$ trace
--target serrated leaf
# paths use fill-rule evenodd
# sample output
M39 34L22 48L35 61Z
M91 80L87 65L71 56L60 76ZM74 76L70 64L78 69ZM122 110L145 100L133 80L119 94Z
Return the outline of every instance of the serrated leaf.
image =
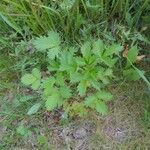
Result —
M140 76L136 70L132 68L128 68L130 69L127 69L123 71L123 75L124 75L126 79L135 81L140 79Z
M35 68L32 70L32 75L38 79L42 78L41 77L41 74L39 69Z
M110 68L109 68L105 70L104 75L107 76L113 77L113 70Z
M37 90L40 86L41 82L40 80L37 80L33 82L31 86L31 87L33 90Z
M34 82L36 81L36 77L35 77L31 74L26 74L21 78L21 82L25 85L30 85Z
M58 33L53 31L51 31L49 32L47 38L46 36L42 36L38 38L35 39L33 43L36 49L43 52L44 51L48 49L50 49L54 47L57 47L60 43L60 38Z
M77 89L78 91L80 96L84 96L86 93L87 85L86 81L81 81L78 85Z
M119 44L113 44L109 46L108 46L105 51L103 55L105 57L115 54L117 54L121 51L123 50L123 46L122 46Z
M58 58L58 56L60 52L60 47L56 46L58 47L51 48L47 53L49 59L54 60L57 56Z
M96 94L98 98L98 99L108 101L112 99L113 97L114 96L110 93L105 91L101 91Z
M115 58L105 57L101 57L101 61L105 64L111 68L114 66L118 59L119 58Z
M60 97L58 93L54 93L54 94L48 97L45 104L47 110L50 110L48 111L52 110L57 107L60 103L59 104L60 100Z
M91 43L88 41L84 43L81 47L81 52L83 56L83 57L87 58L88 57L91 55Z
M127 64L126 64L126 67L129 67L131 65L131 63L134 63L135 62L138 55L138 49L137 46L134 46L128 51L127 57L128 57L129 61L127 60ZM130 61L130 62L129 61Z
M107 106L103 101L99 101L99 99L96 103L96 107L95 108L97 112L102 114L105 115L107 114L108 110Z
M75 83L81 81L82 77L82 75L80 73L76 72L72 73L70 75L70 81L71 83Z
M88 96L85 100L85 102L84 102L86 106L91 108L95 108L95 102L97 99L98 98L94 95L92 95Z
M47 79L43 82L42 88L43 86L44 90L43 92L45 96L49 96L50 95L53 93L53 86L55 82L55 78L51 77Z
M27 114L30 115L34 114L40 109L41 105L40 103L38 103L34 104L28 111Z
M86 64L84 60L84 58L80 57L76 57L75 60L77 64L77 65L81 67L81 66L85 66Z
M60 92L62 97L67 99L71 97L72 93L71 95L71 89L69 87L65 86L61 87L60 88Z
M93 49L92 50L95 55L101 55L103 53L104 45L103 41L99 39L93 43Z
M63 52L60 58L60 69L58 70L63 71L68 71L68 74L70 72L74 72L76 70L77 66L74 60L73 54L67 51L66 51L64 52Z
M59 70L59 66L60 66L59 62L54 60L52 60L51 59L50 64L47 68L49 69L47 70L51 72L52 71L58 71Z

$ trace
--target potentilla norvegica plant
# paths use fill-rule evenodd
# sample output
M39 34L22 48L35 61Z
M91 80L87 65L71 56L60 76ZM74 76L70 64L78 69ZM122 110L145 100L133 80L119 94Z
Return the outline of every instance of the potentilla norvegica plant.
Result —
M40 70L36 68L33 69L32 72L24 75L21 80L24 85L29 86L34 90L38 90L42 91L41 97L45 102L45 106L48 111L52 111L58 108L62 108L64 112L64 115L74 116L75 115L84 116L89 112L93 110L103 115L107 113L108 109L106 103L113 98L112 94L106 90L107 85L111 83L111 81L114 77L113 73L113 69L118 59L119 54L124 48L119 44L113 43L109 45L104 43L101 39L92 39L83 43L79 48L68 46L64 49L61 44L62 42L58 33L52 31L48 33L48 36L42 36L34 40L33 43L37 51L37 52L46 53L49 64L47 67L48 75L43 77ZM35 105L29 110L28 114L32 114L36 112L40 107L40 103Z

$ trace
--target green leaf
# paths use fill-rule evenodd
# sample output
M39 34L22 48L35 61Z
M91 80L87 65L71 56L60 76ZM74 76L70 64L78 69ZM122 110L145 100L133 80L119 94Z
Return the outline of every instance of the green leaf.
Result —
M92 50L95 55L101 55L103 52L104 48L104 44L102 40L99 39L93 43L93 49Z
M70 74L70 81L71 83L75 83L81 81L82 79L82 75L81 74L77 72L74 72Z
M69 87L65 86L61 87L60 88L60 92L62 97L67 99L71 97L72 93L71 95L71 89Z
M36 77L31 74L26 74L21 78L21 82L25 85L30 85L34 82L36 81Z
M107 114L108 110L107 106L103 101L99 101L99 99L96 103L96 108L95 108L97 112L102 114L105 115Z
M138 54L138 49L137 46L134 46L129 51L127 56L128 57L129 61L127 60L127 64L126 64L126 67L128 67L131 66L131 63L134 63L136 60ZM129 62L129 61L131 61Z
M38 137L38 141L40 144L41 145L45 144L46 142L47 144L47 138L43 135L39 135Z
M118 59L119 58L117 58L103 57L104 56L100 57L101 61L105 64L111 68L114 66Z
M34 114L40 109L41 105L40 103L38 103L34 104L28 111L27 114L30 115Z
M110 93L105 91L101 91L96 94L98 98L98 99L108 101L112 99L113 97L114 96Z
M33 45L34 43L35 48L40 51L44 51L48 49L50 49L56 47L60 44L60 38L58 33L53 31L51 31L49 32L47 38L46 36L42 36L38 38L37 37L35 41L34 39Z
M86 81L81 81L78 86L77 88L80 96L84 96L86 93L87 85Z
M23 125L19 125L21 126L17 127L17 133L21 135L22 136L26 137L31 135L32 134L30 130L29 130L25 127Z
M37 90L40 86L41 85L41 81L40 80L36 80L36 81L32 83L31 87L33 90Z
M113 70L110 68L109 68L105 70L104 75L107 76L113 77Z
M95 102L97 99L98 98L94 95L92 95L88 96L85 100L85 102L84 102L86 106L94 109L95 107Z
M58 56L60 52L60 47L53 47L55 48L51 48L47 53L49 59L54 60L57 56L58 58Z
M126 78L126 79L135 81L140 79L141 78L139 74L135 69L131 68L125 70L124 69L123 74Z
M39 69L35 68L32 70L32 75L38 79L42 78L41 77L41 73Z
M51 110L52 110L61 104L60 99L59 93L55 93L53 94L47 98L45 105L46 105L46 109L50 111Z
M60 71L68 71L68 74L70 72L74 72L76 70L77 66L72 53L67 51L63 52L60 58Z
M83 57L88 58L91 54L91 43L88 41L84 43L81 47L81 52L83 56Z
M122 46L119 44L113 44L109 46L108 46L105 51L103 55L105 57L109 56L113 54L117 54L121 51L123 50L123 46Z
M47 79L43 82L42 88L43 86L44 90L43 92L45 96L48 96L52 94L53 92L53 86L55 83L55 78L53 77L51 77Z

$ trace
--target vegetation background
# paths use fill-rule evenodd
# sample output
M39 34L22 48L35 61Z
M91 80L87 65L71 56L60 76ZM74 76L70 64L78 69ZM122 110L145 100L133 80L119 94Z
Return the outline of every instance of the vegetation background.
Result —
M110 149L130 149L145 150L150 148L150 96L149 92L150 68L150 16L150 0L58 0L1 0L0 3L0 89L0 149L45 149L49 150L54 149L68 149L83 150L87 149L91 150ZM38 37L44 37L48 32L52 30L60 34L63 45L78 47L85 41L97 38L101 39L106 43L118 43L124 47L124 52L136 45L138 48L138 56L145 55L143 59L140 58L139 63L133 63L134 69L138 69L141 80L131 81L133 74L127 78L123 75L125 60L120 54L119 63L115 66L114 70L116 77L107 88L114 96L114 100L108 103L109 113L104 116L92 112L90 116L83 118L77 116L67 120L60 119L62 114L61 110L47 111L43 108L33 115L28 115L27 112L36 102L41 101L40 92L35 92L21 84L21 78L26 72L30 72L35 67L41 68L42 74L46 74L47 61L45 53L36 53L32 41ZM143 75L142 70L146 71Z

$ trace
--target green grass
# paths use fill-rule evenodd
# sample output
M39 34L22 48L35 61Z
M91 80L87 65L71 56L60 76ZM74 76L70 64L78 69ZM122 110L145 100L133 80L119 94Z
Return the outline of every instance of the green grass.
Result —
M108 148L113 149L130 150L142 150L149 149L150 129L150 114L149 89L147 88L150 78L149 64L150 32L150 0L60 0L56 1L42 0L20 0L1 0L0 3L0 149L4 150L9 149L41 149L64 150L74 148L91 149L96 150ZM145 70L145 75L141 74L143 80L137 81L127 81L122 75L122 71L126 62L120 57L119 63L115 66L115 72L116 78L108 88L114 95L114 100L108 104L109 112L105 117L94 113L84 119L77 117L67 120L60 120L63 111L57 110L52 112L46 111L43 107L35 114L30 116L26 114L34 104L42 101L40 97L40 91L33 92L30 88L25 88L21 83L21 76L27 72L30 72L34 67L41 68L43 76L47 76L46 68L48 64L46 53L35 53L36 49L32 44L35 37L39 37L45 35L52 30L56 31L60 34L62 41L62 47L68 46L79 47L83 42L92 38L100 38L105 42L111 44L115 42L119 43L123 46L128 43L130 47L137 45L139 49L139 55L145 54L146 58L138 64L134 64L133 68L136 67L141 70ZM86 128L85 138L76 138L73 137L77 130L82 131ZM120 139L114 135L119 133Z
M87 118L83 119L79 119L66 124L58 123L55 115L57 114L59 117L59 113L50 113L41 111L37 114L30 117L26 114L26 109L30 106L33 101L25 102L20 102L20 106L15 103L16 98L22 97L20 90L18 94L15 91L6 93L5 97L1 97L0 120L1 128L0 126L1 135L0 139L1 143L1 149L9 149L22 148L31 149L36 146L39 150L43 146L47 149L66 149L70 147L76 148L80 140L82 147L97 150L102 149L107 146L113 149L147 149L149 146L149 138L150 134L149 127L150 123L144 115L144 111L150 111L146 108L149 104L147 94L142 92L147 88L141 84L142 82L132 84L123 82L123 84L120 84L114 87L109 87L112 89L112 93L115 94L115 101L111 103L109 108L110 112L108 116L104 117L94 114ZM71 134L75 134L77 130L83 130L83 127L87 129L86 137L77 139L72 138ZM121 138L117 139L113 132L120 133ZM18 129L21 125L26 129L19 131ZM64 137L63 133L66 133L66 137ZM71 139L67 142L67 138ZM22 92L23 95L24 93L27 97L27 94Z

